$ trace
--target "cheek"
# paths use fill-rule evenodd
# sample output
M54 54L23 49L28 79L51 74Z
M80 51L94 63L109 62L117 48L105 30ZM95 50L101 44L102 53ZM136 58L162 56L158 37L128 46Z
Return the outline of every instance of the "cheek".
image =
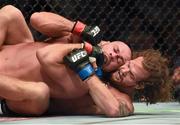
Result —
M108 65L109 66L104 66L102 67L105 72L108 72L112 71L110 66Z
M129 53L127 54L122 54L122 57L126 60L128 61L131 60L131 54Z
M122 82L123 86L126 87L134 86L135 84L135 82L130 79L126 78L124 78Z

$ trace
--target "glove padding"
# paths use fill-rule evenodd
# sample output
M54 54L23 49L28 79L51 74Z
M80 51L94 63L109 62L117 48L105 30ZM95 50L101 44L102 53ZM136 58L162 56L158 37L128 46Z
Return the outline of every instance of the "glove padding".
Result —
M64 57L64 61L66 65L67 64L71 69L77 73L78 73L78 74L83 81L87 79L89 77L94 74L95 71L94 70L89 61L89 57L87 53L84 49L80 48L82 49L75 49L73 50Z
M92 44L92 45L96 45L99 44L102 39L102 34L100 28L97 26L88 26L79 21L77 21L74 25L74 27L72 31L72 33L77 35L81 37L83 41L86 41Z
M99 67L98 66L95 70L95 74L101 79L103 78L103 72L101 68Z
M102 50L100 46L99 48L98 44L97 46L93 46L90 44L86 42L84 42L83 48L85 49L90 57L95 57L96 59L96 63L98 67L102 67L102 66L104 63L104 55Z

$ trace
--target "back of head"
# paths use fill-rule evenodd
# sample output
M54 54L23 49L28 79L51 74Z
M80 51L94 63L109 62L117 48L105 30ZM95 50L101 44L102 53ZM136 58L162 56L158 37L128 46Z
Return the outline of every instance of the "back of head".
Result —
M140 95L144 97L145 97L146 101L151 103L155 103L159 101L159 102L164 101L169 101L171 97L171 85L168 66L168 60L162 56L160 52L156 50L150 49L147 50L139 52L136 52L133 54L133 58L135 58L139 56L143 56L144 57L143 66L150 74L150 75L146 80L139 82L139 85L144 87L139 87L142 88L138 90L140 90Z

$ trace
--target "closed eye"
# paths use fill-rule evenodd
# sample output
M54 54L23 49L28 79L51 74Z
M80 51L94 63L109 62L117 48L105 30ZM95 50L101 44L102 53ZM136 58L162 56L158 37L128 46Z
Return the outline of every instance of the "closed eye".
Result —
M113 48L115 53L119 53L120 51L119 52L119 47L118 46L114 46Z

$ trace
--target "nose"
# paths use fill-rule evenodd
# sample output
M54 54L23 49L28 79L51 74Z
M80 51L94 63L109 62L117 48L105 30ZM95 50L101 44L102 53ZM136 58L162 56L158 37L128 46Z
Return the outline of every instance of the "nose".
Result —
M128 71L130 71L128 67L124 66L121 70L121 71L124 77L125 76L130 72Z
M113 59L114 59L118 58L118 54L116 53L110 53L110 57Z

